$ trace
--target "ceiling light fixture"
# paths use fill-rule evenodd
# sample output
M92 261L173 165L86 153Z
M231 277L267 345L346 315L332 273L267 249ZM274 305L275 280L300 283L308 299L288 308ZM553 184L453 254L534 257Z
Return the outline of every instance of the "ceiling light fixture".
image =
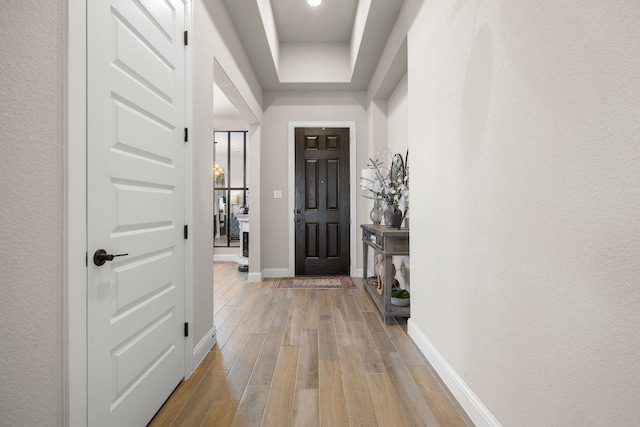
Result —
M307 3L311 6L319 6L321 4L322 0L307 0Z

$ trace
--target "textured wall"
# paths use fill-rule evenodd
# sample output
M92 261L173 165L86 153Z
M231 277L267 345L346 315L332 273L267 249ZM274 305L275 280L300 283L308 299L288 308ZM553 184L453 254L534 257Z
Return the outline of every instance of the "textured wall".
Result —
M393 153L400 153L404 156L408 147L408 81L406 73L391 94L387 102L388 128L388 148Z
M390 96L387 103L388 109L388 147L391 153L400 153L404 159L408 148L408 83L407 74L400 80ZM395 277L399 282L401 288L406 289L410 289L410 257L404 256L393 257L393 262L397 270Z
M412 320L504 426L640 425L640 364L640 214L640 54L640 4L635 0L570 2L545 0L439 1L426 2L409 35L409 115L412 185L411 257L421 261L413 264Z
M1 426L62 425L63 418L63 256L62 252L63 202L63 6L62 0L43 2L10 1L3 3L3 12L0 16L0 129L2 152L0 156L0 287L2 294L0 301L0 421Z

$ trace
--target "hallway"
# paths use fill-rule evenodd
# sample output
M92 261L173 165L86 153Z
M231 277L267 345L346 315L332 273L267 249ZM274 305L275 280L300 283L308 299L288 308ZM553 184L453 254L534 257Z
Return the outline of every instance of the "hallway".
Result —
M275 289L277 280L268 280L258 283L247 283L246 274L238 272L235 263L222 262L214 264L215 290L215 324L217 328L217 343L190 378L180 385L151 422L149 426L258 426L316 425L335 426L359 425L366 426L406 426L410 425L447 426L465 426L470 424L448 397L434 376L430 368L405 333L406 325L384 325L357 278L358 289L331 290Z

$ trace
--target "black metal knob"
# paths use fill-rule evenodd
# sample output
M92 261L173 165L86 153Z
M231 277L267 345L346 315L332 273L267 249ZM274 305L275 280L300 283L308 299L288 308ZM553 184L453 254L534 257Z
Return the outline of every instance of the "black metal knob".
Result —
M104 249L100 249L95 252L93 259L93 261L96 266L100 266L104 265L106 261L112 261L115 257L126 256L129 254L116 254L118 255L108 254Z

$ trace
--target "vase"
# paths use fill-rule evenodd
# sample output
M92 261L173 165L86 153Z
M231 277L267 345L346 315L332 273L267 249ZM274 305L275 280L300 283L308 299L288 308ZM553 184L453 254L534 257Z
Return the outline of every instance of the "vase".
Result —
M384 211L384 221L386 226L393 227L400 227L403 218L402 212L396 204L388 204Z
M376 225L380 225L383 217L383 207L380 200L378 199L374 199L374 205L370 213L370 220L371 218L373 224Z

